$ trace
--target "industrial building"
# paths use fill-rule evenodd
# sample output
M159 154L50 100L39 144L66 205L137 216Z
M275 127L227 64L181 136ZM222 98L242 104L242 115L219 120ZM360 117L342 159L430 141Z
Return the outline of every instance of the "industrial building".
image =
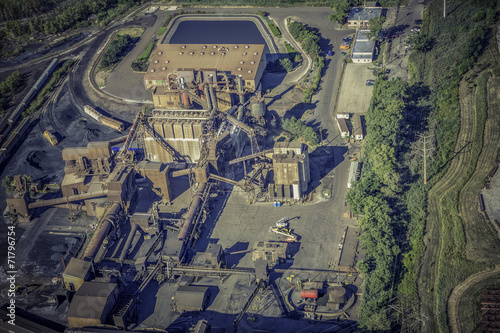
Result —
M369 29L369 19L380 18L382 14L382 7L376 7L373 3L369 6L363 7L354 7L350 10L348 18L348 27L358 29Z
M219 267L221 262L222 254L222 246L219 244L209 244L205 252L201 252L197 253L192 262L193 265L208 267Z
M182 286L178 288L175 294L174 299L174 310L180 312L203 311L207 304L209 297L209 292L208 287L198 286Z
M361 168L361 163L356 161L352 161L349 170L349 174L347 184L347 188L351 188L353 183L359 179Z
M289 249L288 247L289 243L285 242L256 242L253 247L252 258L253 261L256 261L260 259L265 261L271 266L276 265L274 264L285 262L289 257Z
M232 105L232 97L236 93L235 84L237 76L242 79L245 90L252 92L258 88L266 63L263 44L249 45L230 44L226 45L183 44L158 44L144 78L145 87L152 92L155 109L188 108L194 103L201 104L208 98L203 85L208 84L215 90L214 102L221 111L228 110Z
M106 324L107 317L117 302L118 296L118 285L113 283L93 282L85 282L78 290L74 296L67 313L68 327L78 327L95 326L103 324Z
M71 258L65 269L62 277L65 288L69 291L73 292L77 291L82 286L84 282L89 281L93 275L93 266L91 261L86 261L81 259L75 258Z
M354 45L351 57L353 63L372 63L374 55L375 50L375 46L376 40L368 38L368 33L369 35L370 30L358 30L354 41Z
M340 133L341 137L344 138L349 137L351 134L349 127L348 127L346 119L337 117L336 119L337 123Z
M301 199L307 191L310 180L310 172L308 146L302 143L294 142L276 142L273 149L272 161L273 159L274 184L269 184L269 193L271 200L286 201L297 201Z
M363 122L362 117L360 114L354 114L352 121L353 123L354 131L354 135L356 140L363 140L365 131Z
M265 67L264 44L248 45L232 44L228 45L178 44L158 44L144 78L146 88L163 87L169 90L173 88L171 79L173 75L179 80L183 79L188 84L195 81L195 76L199 78L201 83L219 83L219 76L241 76L247 89L254 91L257 87Z

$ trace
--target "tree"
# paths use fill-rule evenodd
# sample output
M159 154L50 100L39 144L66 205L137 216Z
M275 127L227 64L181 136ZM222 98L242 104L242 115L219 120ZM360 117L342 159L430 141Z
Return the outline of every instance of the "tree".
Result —
M290 59L289 58L285 58L283 59L279 59L280 64L283 69L287 72L289 72L293 70L293 65Z
M373 18L369 20L370 30L369 34L368 32L368 37L369 39L373 39L378 37L382 30L383 23L385 22L385 18L386 17L382 16L378 18Z
M333 7L333 9L334 13L330 14L329 19L339 24L344 24L348 17L348 15L349 9L351 5L349 1L347 0L338 0Z
M15 188L13 184L14 178L11 176L6 176L3 180L1 186L6 189L7 192L12 192Z
M306 30L305 26L299 22L293 22L289 24L288 28L291 34L295 39L299 39L300 35L303 30Z

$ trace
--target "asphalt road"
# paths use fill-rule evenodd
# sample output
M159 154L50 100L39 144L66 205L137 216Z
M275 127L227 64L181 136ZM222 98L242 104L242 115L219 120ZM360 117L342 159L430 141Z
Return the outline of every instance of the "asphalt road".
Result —
M418 25L414 22L417 20L421 20L423 11L425 6L425 2L418 0L411 0L409 6L403 7L396 11L396 15L394 25L392 29L400 36L387 42L391 45L389 45L386 62L385 64L387 69L391 71L389 77L400 77L408 81L410 80L408 69L408 59L410 52L405 50L405 41L411 33L411 28Z
M112 95L128 99L141 101L144 100L152 100L151 92L146 90L143 83L144 73L136 73L131 70L131 64L145 49L164 21L165 15L165 11L157 11L154 15L148 14L143 16L143 21L139 24L146 29L140 39L135 45L133 49L120 61L113 71L107 78L104 90Z

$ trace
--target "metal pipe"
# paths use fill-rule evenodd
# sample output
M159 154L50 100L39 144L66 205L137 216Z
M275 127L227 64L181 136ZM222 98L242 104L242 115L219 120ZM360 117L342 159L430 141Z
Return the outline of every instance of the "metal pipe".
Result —
M113 146L117 145L126 141L127 136L124 136L117 138L109 141L110 145Z
M226 89L229 93L230 88L229 90L229 80L228 76L226 72L220 72L221 75L225 77L225 80L226 82L225 83Z
M238 76L237 78L239 95L240 104L242 104L242 106L245 102L245 94L243 88L243 82L242 77Z
M241 121L243 119L244 113L244 107L245 106L241 105L238 107L238 111L237 120ZM241 95L240 96L241 98Z
M100 191L86 193L53 199L45 200L38 200L35 202L29 204L28 208L31 209L48 206L50 206L67 203L75 201L79 201L94 198L104 196L108 194L108 190L104 190Z
M104 218L102 223L95 235L92 239L91 242L85 251L83 257L88 257L95 258L105 238L106 237L111 226L121 208L121 204L118 202L114 202L109 210L107 214Z
M199 205L200 205L203 193L206 187L207 183L200 183L197 190L194 195L191 204L187 213L186 214L182 228L178 236L178 240L184 240L186 237Z
M215 93L212 85L209 85L210 97L211 97L212 105L212 110L211 117L217 110L217 103Z
M207 108L209 112L210 111L212 110L212 105L210 96L209 91L208 85L205 84L204 90L205 92L205 96L207 104Z
M136 223L134 223L132 228L129 234L124 247L120 256L120 261L123 261L125 258L127 254L129 248L131 244L136 232L138 228L138 224Z
M85 205L83 204L74 204L69 203L65 204L61 204L53 206L55 208L59 208L70 209L74 210L85 211L86 209Z

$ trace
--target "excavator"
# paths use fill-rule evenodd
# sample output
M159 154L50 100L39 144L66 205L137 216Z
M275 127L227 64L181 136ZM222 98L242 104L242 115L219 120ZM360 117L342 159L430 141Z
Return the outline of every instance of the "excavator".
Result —
M269 232L273 232L279 235L285 236L286 237L286 242L297 242L299 238L290 231L292 230L288 228L288 219L289 218L285 217L276 222L276 227L272 227L272 225L269 229Z

